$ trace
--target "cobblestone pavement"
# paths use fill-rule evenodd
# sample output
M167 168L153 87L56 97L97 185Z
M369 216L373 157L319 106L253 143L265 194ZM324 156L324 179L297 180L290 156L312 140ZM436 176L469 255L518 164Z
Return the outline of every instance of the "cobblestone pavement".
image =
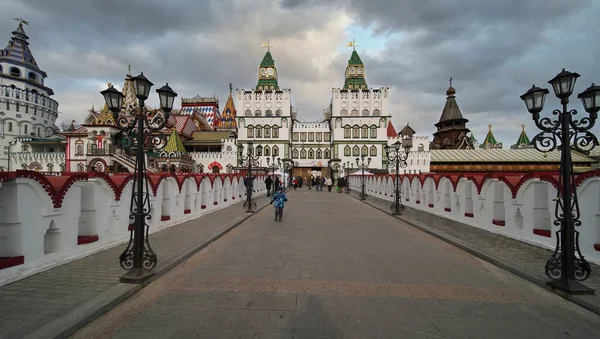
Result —
M20 338L64 316L70 311L119 285L119 278L125 272L119 265L118 257L125 248L123 244L18 281L14 283L0 287L0 338ZM171 228L150 235L150 242L159 259L155 272L163 271L185 255L220 232L235 220L247 217L239 203ZM256 198L259 206L266 204L267 198Z
M73 338L402 338L594 338L600 333L600 320L598 316L520 278L343 194L302 190L290 192L282 223L274 220L273 208L268 207L195 255L74 335Z
M476 251L494 259L529 277L545 287L546 282L550 280L545 274L544 266L553 252L547 249L542 248L500 235L432 214L423 212L406 206L405 211L399 219L421 226L442 236L460 242ZM598 291L595 295L581 295L568 297L575 302L595 312L600 315L600 266L592 264L592 275L583 283L587 286ZM364 202L390 212L392 202L371 196ZM358 199L360 192L352 191L352 195Z

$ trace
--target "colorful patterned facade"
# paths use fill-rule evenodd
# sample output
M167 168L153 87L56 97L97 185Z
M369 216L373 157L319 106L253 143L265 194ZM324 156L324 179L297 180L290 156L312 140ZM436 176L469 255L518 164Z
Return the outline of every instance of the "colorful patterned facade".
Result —
M230 92L222 114L221 119L219 126L220 129L226 129L233 130L237 129L236 121L236 117L237 113L234 103L232 95L232 85L230 82Z
M219 111L219 103L218 98L214 97L202 97L198 95L193 98L182 98L182 105L181 109L180 114L187 115L191 115L197 113L205 117L210 127L213 128L218 126L220 122L221 118Z

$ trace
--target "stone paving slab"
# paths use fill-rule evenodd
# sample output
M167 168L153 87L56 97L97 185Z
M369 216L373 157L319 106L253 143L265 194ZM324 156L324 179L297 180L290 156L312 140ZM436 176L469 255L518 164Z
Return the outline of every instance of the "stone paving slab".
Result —
M386 215L346 195L332 193L300 190L289 193L282 223L273 221L272 207L265 209L186 261L73 335L72 339L129 338L322 338L525 338L529 339L578 338L595 338L600 331L600 317L523 279L401 221ZM311 270L315 275L307 278L290 273ZM397 282L403 275L412 277L410 282Z
M138 291L142 286L131 284L119 284L119 277L126 272L119 266L118 258L127 245L122 244L112 248L0 287L0 338L43 338L66 337L74 332ZM157 278L184 260L249 218L253 214L246 214L239 203L233 205L150 235L150 244L158 256L158 262L153 279ZM255 199L260 209L268 205L268 199L264 196Z
M545 274L544 268L547 260L552 255L552 251L513 239L439 216L405 206L405 212L400 216L394 216L407 223L469 252L540 286L549 289L547 283L550 279ZM597 291L595 295L576 295L568 296L558 290L554 292L583 307L595 313L600 314L600 266L592 263L592 274L583 284ZM388 214L392 202L369 195L363 202ZM351 191L349 195L359 200L359 192Z

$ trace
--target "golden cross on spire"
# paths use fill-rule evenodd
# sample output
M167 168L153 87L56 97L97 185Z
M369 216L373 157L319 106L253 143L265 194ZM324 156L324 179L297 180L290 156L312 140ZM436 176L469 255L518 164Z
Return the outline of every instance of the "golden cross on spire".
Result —
M17 17L19 18L13 18L13 20L18 21L19 21L20 26L22 24L28 25L29 27L29 22L25 20L21 17Z
M267 40L267 42L263 42L261 46L261 48L267 48L268 52L269 51L271 46L270 44L270 40Z
M347 43L346 47L353 47L353 50L357 49L356 48L356 41L354 38L353 40Z

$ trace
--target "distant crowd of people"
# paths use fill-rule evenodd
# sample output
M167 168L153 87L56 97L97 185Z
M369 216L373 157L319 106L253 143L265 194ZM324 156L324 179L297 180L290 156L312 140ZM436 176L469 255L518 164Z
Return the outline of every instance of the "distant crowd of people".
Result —
M314 186L316 191L323 191L323 187L327 187L329 193L331 192L333 187L335 187L338 193L342 193L343 189L347 184L346 179L342 177L334 181L331 177L327 176L328 177L318 175L316 176L310 175L312 176L306 177L298 176L293 178L292 181L293 189L295 190L302 187L305 183L310 191Z

